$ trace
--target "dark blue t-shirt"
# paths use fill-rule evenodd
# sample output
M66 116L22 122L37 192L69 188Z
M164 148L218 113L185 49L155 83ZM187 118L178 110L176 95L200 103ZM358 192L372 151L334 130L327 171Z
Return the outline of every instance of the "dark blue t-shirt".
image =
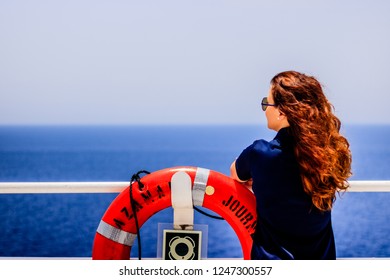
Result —
M310 196L304 192L298 165L293 151L293 139L289 133L289 128L282 128L272 141L258 140L244 150L236 160L236 169L238 177L242 180L254 179L252 188L256 198L258 220L256 230L253 238L252 259L335 259L335 245L331 219L331 212L321 212L312 203Z

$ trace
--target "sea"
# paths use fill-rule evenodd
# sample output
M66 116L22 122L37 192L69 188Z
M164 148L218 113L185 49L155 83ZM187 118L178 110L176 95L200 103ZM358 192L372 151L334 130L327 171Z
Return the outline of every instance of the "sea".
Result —
M132 175L141 170L152 172L169 167L190 166L208 168L228 175L230 165L243 149L257 139L272 140L276 133L260 125L143 125L121 126L0 126L0 182L68 182L129 181ZM117 194L0 194L0 257L55 257L90 258L96 229L103 215ZM390 258L390 193L359 193L347 192L337 197L332 216L338 258ZM353 157L353 174L350 180L390 180L390 125L344 125L341 131L349 140ZM195 211L195 224L200 225L205 229L206 258L242 258L242 250L237 236L226 221L211 218ZM168 208L152 216L140 229L141 247L135 241L130 258L154 258L158 256L160 239L160 225L173 223L173 210Z

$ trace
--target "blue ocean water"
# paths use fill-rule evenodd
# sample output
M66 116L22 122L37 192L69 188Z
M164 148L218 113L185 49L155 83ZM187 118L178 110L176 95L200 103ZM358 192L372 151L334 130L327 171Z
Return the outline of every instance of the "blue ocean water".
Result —
M225 126L0 126L0 182L94 181L129 181L131 175L142 169L152 171L175 166L198 166L229 174L229 165L241 151L255 139L262 138L271 140L276 134L261 126ZM4 195L0 196L0 256L55 257L90 257L95 232L101 217L117 194L58 194ZM337 199L333 212L333 221L338 257L390 257L390 207L390 193L347 193ZM343 127L343 132L350 141L353 158L353 180L390 180L390 126L370 126L357 125ZM235 233L225 221L214 220L196 213L195 224L208 224L208 258L242 257L241 247ZM142 257L156 257L157 231L158 223L172 223L172 209L165 209L148 220L141 229ZM138 249L136 244L132 250L132 258L137 257Z

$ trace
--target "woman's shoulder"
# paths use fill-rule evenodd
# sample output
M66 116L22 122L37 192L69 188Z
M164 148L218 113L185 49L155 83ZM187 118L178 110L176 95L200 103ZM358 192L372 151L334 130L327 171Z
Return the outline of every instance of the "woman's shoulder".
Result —
M268 152L277 153L281 152L283 150L285 151L292 150L293 145L293 141L287 129L281 129L275 137L275 138L270 141L268 141L264 139L259 139L254 141L252 145L251 145L253 149L259 152L263 152L268 153Z
M260 140L255 140L252 145L251 144L253 150L259 153L268 153L276 149L279 149L280 146L278 142L274 140L270 141L268 141L264 139L258 139Z

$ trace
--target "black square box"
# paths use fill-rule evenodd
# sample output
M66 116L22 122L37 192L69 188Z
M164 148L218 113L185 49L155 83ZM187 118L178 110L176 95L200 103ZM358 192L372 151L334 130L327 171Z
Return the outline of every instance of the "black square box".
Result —
M163 230L163 245L162 260L197 260L201 259L201 245L202 233L201 231L185 230Z

